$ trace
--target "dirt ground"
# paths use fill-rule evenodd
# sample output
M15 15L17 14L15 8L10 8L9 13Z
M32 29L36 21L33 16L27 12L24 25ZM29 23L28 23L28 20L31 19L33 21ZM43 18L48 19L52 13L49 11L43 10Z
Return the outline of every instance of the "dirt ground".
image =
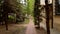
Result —
M30 17L29 24L10 24L8 28L9 28L9 30L5 30L5 25L1 26L0 27L0 34L46 34L46 26L45 22L46 20L44 18L41 24L40 22L41 26L40 24L41 28L40 29L36 29L33 21L33 18ZM54 27L55 28L51 29L51 34L60 34L60 16L54 16Z
M54 16L54 28L55 28L60 31L60 16Z
M30 16L30 19L29 24L11 24L8 26L8 30L5 29L5 25L1 26L0 27L0 34L46 34L46 32L43 28L37 29L35 27L33 21L33 20Z

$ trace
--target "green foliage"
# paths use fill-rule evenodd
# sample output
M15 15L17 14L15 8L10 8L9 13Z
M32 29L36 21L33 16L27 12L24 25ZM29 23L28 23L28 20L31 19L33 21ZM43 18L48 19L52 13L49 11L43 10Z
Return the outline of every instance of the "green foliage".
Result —
M21 10L20 10L25 16L25 14L30 15L28 14L33 14L34 6L34 0L29 0L25 1L26 5L22 3L19 2L23 0L18 0L19 5L18 3L18 5Z
M11 2L7 5L9 9L6 10L10 11L12 11L11 12L16 14L16 17L14 16L9 15L11 16L8 15L8 18L11 19L15 19L17 16L22 17L22 18L27 14L28 15L33 14L34 2L34 0L29 0L25 1L25 4L19 2L23 0L7 0L7 2ZM2 2L1 1L3 0L0 0L0 12L1 10ZM23 17L21 16L22 14L23 16ZM12 10L10 10L10 9L11 9Z
M15 19L17 17L13 15L9 15L8 18L11 19Z
M22 2L20 6L20 7L23 14L29 14L27 15L32 14L33 14L34 4L34 0L29 0L25 1L26 3L26 4L25 6ZM21 1L22 0L20 0L20 1Z
M24 23L25 21L25 24L27 24L29 23L29 19L25 19Z
M2 13L3 11L2 12L3 8L2 10L3 0L0 0L0 18L2 17Z
M0 0L0 11L1 9L3 4L3 0Z
M28 0L28 5L27 10L28 12L26 13L33 14L34 6L34 0Z

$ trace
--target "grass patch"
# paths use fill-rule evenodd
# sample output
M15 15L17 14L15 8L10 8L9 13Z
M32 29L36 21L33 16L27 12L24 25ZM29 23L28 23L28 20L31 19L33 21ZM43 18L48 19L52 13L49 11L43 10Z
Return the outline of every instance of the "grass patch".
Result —
M24 22L17 22L17 24L28 24L29 23L29 19L27 17Z
M29 19L25 19L24 23L27 24L29 23Z

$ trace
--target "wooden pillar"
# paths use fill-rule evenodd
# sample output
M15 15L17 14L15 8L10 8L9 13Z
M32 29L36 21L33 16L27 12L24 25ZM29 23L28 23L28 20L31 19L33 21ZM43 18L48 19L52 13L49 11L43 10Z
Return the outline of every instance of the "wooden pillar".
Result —
M46 10L46 22L47 34L50 34L50 30L49 21L49 11L48 0L45 0L46 8L45 6Z
M53 9L54 11L53 6L53 0L52 1L52 19L51 24L51 28L53 28Z

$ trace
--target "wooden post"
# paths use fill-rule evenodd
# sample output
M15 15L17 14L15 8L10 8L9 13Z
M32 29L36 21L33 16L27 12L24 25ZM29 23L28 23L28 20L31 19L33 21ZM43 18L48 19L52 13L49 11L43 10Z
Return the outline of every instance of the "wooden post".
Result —
M53 0L52 1L52 17L51 28L53 28Z
M50 30L49 21L49 11L48 0L45 0L46 8L45 6L46 10L46 22L47 34L50 34Z

